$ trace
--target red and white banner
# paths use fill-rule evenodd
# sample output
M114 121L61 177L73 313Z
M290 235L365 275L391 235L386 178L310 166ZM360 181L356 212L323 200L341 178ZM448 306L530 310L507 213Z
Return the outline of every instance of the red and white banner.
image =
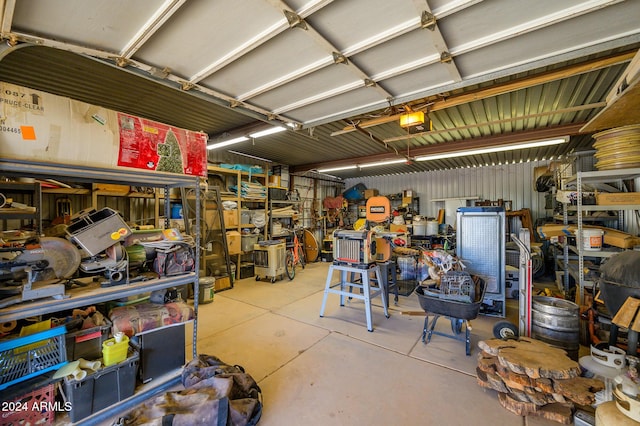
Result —
M121 113L118 113L118 117L120 144L118 159L118 166L132 167L142 169L185 174L206 177L207 173L206 144L208 135L173 127L160 123Z

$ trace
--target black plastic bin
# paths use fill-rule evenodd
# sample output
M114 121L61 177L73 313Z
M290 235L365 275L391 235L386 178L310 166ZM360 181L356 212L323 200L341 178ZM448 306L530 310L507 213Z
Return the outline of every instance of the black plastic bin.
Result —
M139 353L130 346L127 359L119 363L106 367L87 375L84 379L78 381L67 377L64 381L65 402L70 402L69 416L72 422L77 422L107 407L115 404L133 395L136 384L136 378L139 362Z
M105 317L102 325L76 331L68 331L65 337L66 343L67 360L72 361L82 358L88 360L95 360L102 357L102 343L108 339L112 324L110 320Z

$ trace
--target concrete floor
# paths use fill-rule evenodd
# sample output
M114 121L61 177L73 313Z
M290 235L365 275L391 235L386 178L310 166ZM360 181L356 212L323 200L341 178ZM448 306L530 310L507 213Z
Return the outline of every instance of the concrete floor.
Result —
M545 426L559 424L534 417L523 418L507 411L499 404L496 392L483 389L476 383L475 372L478 340L493 338L492 327L498 319L481 315L472 322L472 354L466 357L464 342L437 335L427 345L421 342L424 315L402 315L403 311L422 311L416 295L400 296L398 304L390 306L390 318L385 318L379 296L374 299L373 318L374 332L367 332L363 301L354 299L344 307L339 307L339 295L329 294L324 318L319 315L329 264L318 262L298 270L294 281L286 279L271 283L250 278L237 281L233 289L215 293L214 302L199 306L197 350L199 354L215 355L227 363L241 365L254 377L262 389L264 406L260 424L264 426L305 425L520 425ZM436 329L451 333L450 321L439 319ZM517 313L517 301L508 307L508 316ZM193 347L187 347L187 355L191 355Z

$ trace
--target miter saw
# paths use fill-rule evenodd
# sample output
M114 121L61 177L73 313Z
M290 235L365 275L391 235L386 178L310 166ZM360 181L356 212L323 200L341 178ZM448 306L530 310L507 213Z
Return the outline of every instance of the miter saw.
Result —
M81 258L79 249L66 239L54 237L42 237L32 241L28 241L22 244L10 244L0 247L0 308L30 300L52 297L58 299L65 298L65 285L62 281L70 278L76 271L80 264Z

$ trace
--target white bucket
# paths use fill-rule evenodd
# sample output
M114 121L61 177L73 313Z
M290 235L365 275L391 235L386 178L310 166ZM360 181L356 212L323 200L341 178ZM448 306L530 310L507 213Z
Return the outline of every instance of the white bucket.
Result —
M604 232L599 229L583 229L582 247L584 250L595 251L600 251L602 248L603 240L603 236Z
M423 236L427 235L427 223L424 221L420 221L418 222L414 221L412 227L412 234L416 236Z
M426 224L427 228L426 231L426 235L428 236L437 235L438 233L439 225L437 221L427 221Z

